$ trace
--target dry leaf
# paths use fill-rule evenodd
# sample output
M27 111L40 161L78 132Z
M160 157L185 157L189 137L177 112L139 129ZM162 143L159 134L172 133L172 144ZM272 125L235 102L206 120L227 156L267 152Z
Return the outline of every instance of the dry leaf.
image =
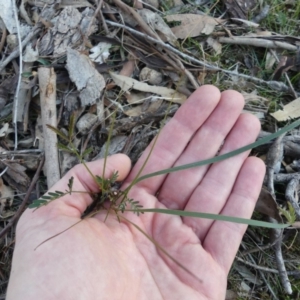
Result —
M61 0L61 3L60 1L59 7L62 7L63 8L67 6L71 6L79 8L82 7L94 7L86 0Z
M129 109L123 112L127 115L132 117L139 116L143 113L149 114L153 114L154 113L158 110L161 105L163 100L161 99L159 99L155 101L150 103L150 104L145 111L143 105L140 105L133 108Z
M158 86L151 86L146 83L140 82L134 79L114 73L110 72L110 74L115 83L124 91L129 91L127 90L133 89L146 92L154 93L160 95L163 99L171 101L175 103L179 103L181 104L186 100L186 96L180 93L175 91L175 90L164 87Z
M204 34L208 35L212 33L216 25L220 24L223 20L210 17L209 16L192 14L178 14L174 15L169 15L165 17L168 22L177 21L181 21L181 25L173 27L171 29L177 38L184 39L188 37L195 37L201 35L199 34Z
M167 41L173 45L176 44L177 40L176 36L174 34L167 24L164 21L158 14L148 9L141 9L143 10L138 10L138 13L153 31L161 33L163 41Z
M292 69L298 72L300 71L299 64L299 56L300 52L298 51L296 55L297 56L292 57L284 56L281 57L277 67L276 68L273 74L273 80L277 80L278 81L283 74L289 70Z
M7 163L6 165L2 162L0 162L0 169L3 169L2 170L8 166L7 172L3 175L3 176L5 180L10 186L16 190L23 192L27 192L29 184L30 184L30 179L26 173L25 172L26 168L23 166L17 163Z
M5 218L10 216L15 213L13 212L6 212L7 209L10 208L13 202L14 196L14 191L8 186L4 184L2 179L0 176L0 218Z
M87 56L75 50L68 48L67 53L67 63L66 67L69 73L71 79L75 84L77 88L80 92L79 96L81 100L82 106L87 105L95 104L97 99L99 99L103 90L105 86L105 81L103 77L95 68L93 64Z
M285 121L289 119L299 118L300 116L300 98L298 98L284 106L282 110L279 110L270 114L278 121Z
M128 137L123 135L119 135L114 137L109 141L108 154L108 156L118 153L120 153L124 147L128 138ZM93 161L97 159L100 159L105 157L106 153L107 141L102 147L102 148L99 154L94 158L93 157Z
M9 129L9 125L8 123L4 123L4 124L0 130L0 138L3 137L5 137L7 134Z
M266 215L276 220L281 223L282 219L279 213L276 201L274 199L270 193L268 191L266 187L263 187L261 191L257 202L255 207L255 211Z
M218 55L222 53L222 44L217 41L218 40L211 38L213 37L208 37L207 41L206 41L209 46L212 47L216 54Z
M265 69L267 70L271 70L276 61L276 59L268 50L267 56L266 54L266 58Z

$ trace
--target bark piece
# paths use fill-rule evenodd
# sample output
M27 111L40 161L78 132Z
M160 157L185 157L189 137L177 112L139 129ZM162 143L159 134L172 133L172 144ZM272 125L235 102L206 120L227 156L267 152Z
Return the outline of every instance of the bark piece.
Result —
M57 125L56 104L56 75L53 68L49 68L41 67L38 71L40 91L41 111L43 127L44 142L45 152L45 173L46 171L48 189L54 185L60 178L60 173L59 169L57 145L57 134L47 127L48 124L54 127L58 126Z
M68 48L67 53L67 64L66 66L69 73L71 79L75 84L80 93L79 98L80 96L82 106L95 104L100 97L103 90L105 86L105 81L103 77L95 68L93 64L87 56L78 52L78 51ZM77 72L80 68L81 72Z

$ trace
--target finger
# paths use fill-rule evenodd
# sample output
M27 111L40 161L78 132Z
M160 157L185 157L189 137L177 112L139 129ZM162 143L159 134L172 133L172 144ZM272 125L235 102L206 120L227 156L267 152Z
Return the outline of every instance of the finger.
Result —
M226 204L221 213L223 215L245 218L250 218L254 209L256 201L257 201L265 173L265 165L261 160L255 157L249 157L245 162L239 174L238 178L231 194ZM203 243L203 246L222 267L226 273L228 273L247 227L246 225L229 222L215 221L209 231Z
M178 166L203 160L214 157L217 153L226 136L232 128L239 116L244 105L244 98L240 93L233 91L226 91L221 94L221 99L218 105L206 121L200 128L182 154L176 162L174 166ZM166 207L174 209L184 209L187 201L190 198L191 194L203 178L209 167L208 165L200 167L193 168L169 174L159 193L159 199Z
M217 105L220 99L220 92L216 87L207 85L201 87L195 91L183 105L179 109L174 116L166 125L161 132L157 140L148 162L141 174L142 175L172 167L191 139L194 134L210 115ZM136 187L145 188L148 192L152 194L156 193L165 178L165 175L161 175L142 181L136 185ZM133 169L130 175L126 180L125 186L132 181L138 173L151 150L153 144L153 140L152 142L145 151Z
M103 174L104 158L96 161L85 163L90 171L90 172L85 168L83 164L80 164L71 169L68 173L49 190L49 192L61 191L64 192L68 189L68 184L71 177L73 177L74 181L72 190L82 192L84 193L79 193L73 192L70 196L69 194L61 198L55 200L47 205L40 208L34 213L39 214L49 214L50 211L57 213L57 211L62 211L64 215L68 215L76 217L80 217L87 207L92 203L92 199L89 193L95 192L99 192L99 187L92 177L90 173L102 177ZM117 154L109 157L107 159L105 170L105 178L109 178L114 172L118 171L118 176L117 180L120 181L126 177L130 169L131 163L129 158L125 155L121 154ZM34 210L27 210L32 212Z
M185 210L192 211L199 211L207 213L219 214L226 203L234 185L238 174L243 164L249 153L248 151L235 156L212 165L206 174L199 186L195 190L185 208ZM242 114L236 123L226 139L224 145L219 153L222 154L227 153L251 143L256 139L260 129L260 124L257 118L249 114ZM213 222L213 220L207 219L184 218L184 223L192 228L201 240L204 239L205 236Z

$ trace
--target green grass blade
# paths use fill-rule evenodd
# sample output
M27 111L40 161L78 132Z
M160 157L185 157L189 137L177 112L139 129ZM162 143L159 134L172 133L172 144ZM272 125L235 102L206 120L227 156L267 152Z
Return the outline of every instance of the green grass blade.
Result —
M139 182L148 178L160 175L176 172L178 171L187 169L201 166L218 162L229 158L259 146L265 144L271 140L274 139L288 131L300 125L300 119L284 127L275 133L269 135L253 143L247 145L225 154L208 159L184 165L166 169L144 175L137 179L135 183Z
M112 137L114 125L116 119L116 115L117 113L115 110L112 115L112 122L109 129L108 136L106 143L105 150L104 160L102 176L102 182L101 186L99 186L100 189L104 191L102 192L107 192L103 190L103 189L107 188L105 186L104 180L105 182L105 173L107 161L109 149L110 143ZM97 181L96 182L97 184Z
M250 219L241 218L215 214L198 212L186 211L179 210L161 209L144 209L142 208L138 210L141 214L142 212L146 213L147 212L160 213L185 217L192 217L208 219L214 220L231 222L243 224L260 227L271 228L281 229L286 228L290 226L290 224L279 224L261 221ZM133 211L129 209L125 211Z

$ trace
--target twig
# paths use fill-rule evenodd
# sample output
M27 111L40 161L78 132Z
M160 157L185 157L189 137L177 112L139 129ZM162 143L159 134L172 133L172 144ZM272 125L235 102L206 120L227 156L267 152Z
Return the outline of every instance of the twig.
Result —
M298 202L298 192L299 182L298 178L293 178L288 184L285 193L286 200L290 202L295 211L297 218L298 222L300 219L300 208Z
M40 67L38 72L40 91L41 110L45 148L45 162L47 181L48 189L54 185L60 178L59 164L58 160L57 139L57 134L47 127L48 124L54 127L58 126L57 125L56 104L56 75L53 68Z
M11 218L6 226L0 233L0 240L3 238L6 233L14 224L19 218L23 211L27 202L34 187L39 177L40 172L44 164L45 158L45 157L46 156L42 155L39 165L33 178L25 196L22 202L14 216Z
M22 47L22 43L20 30L20 26L19 22L16 8L15 3L15 1L12 1L12 5L16 24L18 41L19 53L19 72L17 86L14 99L14 111L13 118L14 126L15 134L14 132L15 138L15 142L14 149L16 152L18 145L18 137L17 132L18 134L17 122L18 104L18 100L20 89L21 82L22 78L23 68L23 62Z
M131 28L127 26L114 22L106 20L106 24L107 23L113 26L125 29L134 34L140 36L149 41L164 48L169 50L185 59L186 59L198 65L204 66L209 70L215 71L219 71L230 75L242 77L251 81L269 86L271 89L283 91L288 91L289 87L284 84L284 83L276 81L267 81L251 76L244 74L238 73L234 71L231 71L214 66L201 61L189 55L183 53L170 45L163 42Z
M283 287L286 294L292 294L292 289L291 284L289 280L284 261L281 247L282 239L280 238L275 244L274 246L276 262L277 262L277 269L278 267L280 281ZM275 238L276 239L281 236L282 236L282 230L280 229L271 229L272 234ZM273 219L274 218L269 217L270 222L274 223L278 223L277 220Z
M181 59L176 59L177 64L178 64L181 69L186 75L189 79L195 89L196 89L200 86L199 85L194 77L191 72L186 69L183 64L180 60Z
M120 0L113 0L114 3L121 9L126 12L134 18L137 23L141 26L142 30L144 30L148 36L149 36L155 39L159 38L157 34L153 31L151 29L149 26L139 14L132 8Z
M103 1L104 0L100 0L94 13L89 23L89 25L86 32L87 32L87 38L90 34L90 32L92 24L93 23L96 16L101 9Z
M274 198L275 200L276 198L274 187L274 173L279 173L280 167L281 162L283 158L283 139L285 135L284 133L283 135L279 136L272 145L269 149L266 160L267 170L267 184L268 190Z
M5 42L7 34L7 30L5 26L2 33L2 35L0 43L0 53L2 52Z
M278 270L269 268L267 267L261 266L247 261L237 256L236 257L237 261L241 262L258 270L260 270L265 272L278 274L279 273Z
M291 51L297 51L297 46L292 45L284 42L268 40L268 39L259 38L247 37L234 36L232 37L221 37L217 40L221 43L233 44L244 45L248 45L258 47L269 48L273 49L275 48L279 48Z
M259 270L270 273L279 274L279 271L275 269L273 269L266 267L255 264L247 261L237 256L236 255L236 259L240 262L241 262L258 270ZM287 274L290 275L300 275L300 270L294 270L290 271L287 271Z
M106 35L109 35L110 33L108 29L107 24L106 25L105 21L101 8L99 11L100 18L104 29L106 33ZM100 0L99 5L102 9L103 0Z
M8 57L1 63L0 64L0 72L14 59L18 57L20 53L20 48L18 47L16 47ZM26 37L23 41L21 45L22 45L22 50L29 42L29 41L41 31L41 28L38 26L34 26L31 31Z
M21 150L13 151L15 150L11 151L4 151L0 152L0 156L3 155L13 155L15 154L20 155L24 154L37 153L39 154L43 151L40 149L29 149L27 150Z

